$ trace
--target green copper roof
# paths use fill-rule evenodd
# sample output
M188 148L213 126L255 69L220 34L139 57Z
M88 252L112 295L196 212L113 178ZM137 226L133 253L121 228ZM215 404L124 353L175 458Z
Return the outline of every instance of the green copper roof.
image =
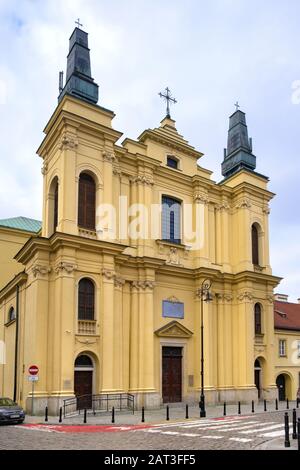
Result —
M11 218L5 219L0 219L0 227L6 227L19 230L36 233L40 230L42 225L41 221L20 216L20 217Z

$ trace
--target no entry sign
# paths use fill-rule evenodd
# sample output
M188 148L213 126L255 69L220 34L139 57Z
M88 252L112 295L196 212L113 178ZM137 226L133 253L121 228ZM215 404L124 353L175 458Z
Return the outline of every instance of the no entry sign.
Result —
M28 369L29 374L34 376L38 374L39 370L39 368L35 365L31 365Z

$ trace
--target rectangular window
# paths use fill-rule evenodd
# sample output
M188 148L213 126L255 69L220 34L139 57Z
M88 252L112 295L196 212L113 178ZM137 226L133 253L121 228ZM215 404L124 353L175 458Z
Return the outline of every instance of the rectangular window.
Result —
M167 166L172 167L170 168L178 169L178 162L175 158L171 157L168 156L167 159Z
M279 356L281 357L285 357L286 355L286 340L280 339L279 342Z

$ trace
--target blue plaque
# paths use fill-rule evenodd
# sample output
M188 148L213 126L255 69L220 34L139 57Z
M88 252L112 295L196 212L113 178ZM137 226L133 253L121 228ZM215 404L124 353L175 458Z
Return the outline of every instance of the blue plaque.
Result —
M179 318L183 319L184 317L184 303L175 301L175 302L170 301L166 300L162 300L162 309L163 311L162 316L165 317L175 318Z

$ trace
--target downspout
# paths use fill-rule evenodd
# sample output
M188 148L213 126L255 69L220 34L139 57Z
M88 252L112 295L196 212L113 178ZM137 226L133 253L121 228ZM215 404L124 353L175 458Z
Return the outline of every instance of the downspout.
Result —
M13 399L16 403L17 397L17 387L18 367L18 353L19 333L19 285L17 285L16 288L16 322L15 343L15 354L14 375L14 388Z

